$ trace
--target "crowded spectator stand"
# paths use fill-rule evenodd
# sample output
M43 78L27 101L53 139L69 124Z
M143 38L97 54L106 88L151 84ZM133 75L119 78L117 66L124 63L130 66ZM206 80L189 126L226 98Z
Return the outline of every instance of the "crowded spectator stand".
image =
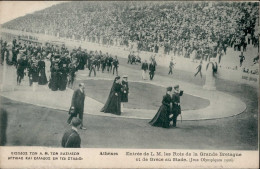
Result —
M237 55L250 49L255 48L259 51L259 26L258 3L250 2L239 2L235 3L223 2L187 2L183 3L177 2L152 2L150 5L145 2L138 3L132 2L130 6L124 2L115 3L111 2L104 2L105 5L98 2L86 2L72 3L68 2L19 18L2 25L3 28L15 30L21 30L25 33L20 37L30 39L31 43L40 38L36 36L43 33L46 41L58 39L56 44L60 41L65 41L71 44L75 42L80 44L87 43L95 43L103 47L116 47L123 48L131 53L135 52L134 57L138 61L144 62L144 55L151 55L156 54L157 61L169 62L172 56L177 62L176 69L180 65L191 67L186 58L196 63L202 60L206 61L204 67L206 67L209 58L215 58L220 70L226 69L241 71L247 74L258 74L258 67L252 64L254 66L243 65L241 69L237 66L227 65L225 60L229 55L231 50L238 52ZM78 54L70 56L74 58L76 64L79 64L78 60L85 60ZM247 62L249 56L245 56ZM35 37L30 37L32 33ZM221 75L221 70L217 73Z

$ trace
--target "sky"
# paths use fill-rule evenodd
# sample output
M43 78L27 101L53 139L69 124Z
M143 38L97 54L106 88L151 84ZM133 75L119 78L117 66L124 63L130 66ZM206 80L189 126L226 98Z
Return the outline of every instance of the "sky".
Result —
M27 14L32 13L36 11L41 10L45 8L49 7L55 4L62 3L62 1L0 1L0 24L2 24L18 17L23 16Z

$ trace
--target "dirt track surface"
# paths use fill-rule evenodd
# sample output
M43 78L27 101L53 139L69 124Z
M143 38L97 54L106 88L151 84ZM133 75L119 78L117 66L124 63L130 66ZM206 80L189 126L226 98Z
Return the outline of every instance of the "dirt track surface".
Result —
M123 119L88 115L84 115L84 123L87 128L87 131L79 131L82 139L82 147L89 148L157 148L190 149L243 150L256 150L258 143L258 94L254 88L246 85L240 85L233 82L222 80L217 80L217 89L238 97L247 104L247 109L242 113L236 116L227 118L212 120L190 121L186 121L178 124L178 128L165 129L152 127L148 124L149 120ZM60 147L60 142L64 131L69 127L66 123L68 116L67 112L55 110L17 102L1 97L1 107L5 108L8 112L7 142L7 146L41 146Z
M127 108L136 109L149 109L151 110L156 109L157 111L158 107L160 107L163 96L166 92L165 93L165 88L146 83L143 83L129 82L130 89L129 102L125 104L126 109ZM105 104L106 101L113 82L112 80L88 80L86 81L85 81L87 85L86 90L87 95L92 98L104 104ZM210 104L208 100L198 97L187 94L183 93L185 94L181 97L182 109L183 110L191 110L204 108L208 106Z

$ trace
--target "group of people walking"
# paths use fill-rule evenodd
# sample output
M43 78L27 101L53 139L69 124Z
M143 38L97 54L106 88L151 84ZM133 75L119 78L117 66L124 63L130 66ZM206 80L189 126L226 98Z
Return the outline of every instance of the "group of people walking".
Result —
M113 76L114 74L118 75L118 71L119 63L117 56L114 56L114 57L110 54L106 53L106 54L101 51L93 51L87 52L89 51L85 50L82 52L79 51L76 48L72 50L77 52L73 54L73 55L77 57L79 61L79 65L78 69L80 70L84 70L86 66L87 69L88 67L89 73L89 77L91 77L93 71L94 76L96 76L96 72L101 70L102 73L106 72L111 73L113 70Z
M89 71L89 76L91 76L93 71L95 77L97 72L101 69L102 73L106 72L111 73L111 72L117 76L118 74L119 61L117 57L107 53L105 55L101 52L93 51L89 51L81 49L81 47L77 48L76 47L70 51L66 48L64 44L60 45L55 45L48 43L44 45L39 42L27 41L19 40L19 44L15 38L11 44L6 44L8 43L1 40L1 44L0 48L1 52L1 64L5 58L8 65L15 65L17 69L17 84L20 85L23 78L27 74L29 78L29 85L33 87L33 91L35 91L38 85L44 85L48 84L49 88L53 91L62 90L60 91L66 90L66 87L72 87L78 70L83 70L88 67Z
M177 123L177 118L180 114L181 115L180 96L182 96L183 92L184 91L180 91L179 85L175 85L174 88L170 87L168 87L166 91L166 95L163 96L162 104L154 117L149 123L150 125L159 127L168 128L171 126L171 121L173 127L176 127Z
M28 73L30 87L32 84L35 91L35 85L45 85L49 82L49 88L54 91L59 90L65 90L67 85L73 85L76 71L83 70L86 66L89 70L89 76L91 76L92 70L96 76L96 68L99 72L100 66L102 72L109 72L113 71L117 75L114 80L107 100L104 106L100 111L105 113L109 113L119 115L124 111L124 103L128 102L129 87L128 84L128 77L125 75L121 77L118 74L118 68L119 62L116 55L114 58L107 53L103 55L101 51L97 52L81 50L81 48L75 49L70 53L63 44L60 48L49 44L43 47L38 44L25 43L22 45L21 43L17 44L13 40L13 45L18 49L17 60L13 62L17 69L17 84L19 85L26 74L25 70L27 69ZM83 119L85 96L85 87L84 83L80 83L78 89L74 91L69 112L69 116L67 123L72 125L71 129L65 133L62 139L62 147L80 147L81 140L77 131L77 127L83 130L87 129L83 125ZM176 126L176 120L181 111L180 108L180 96L179 87L175 85L173 94L171 97L172 87L167 88L167 93L163 98L162 105L155 116L150 123L152 125L167 128L170 126L170 121L173 121L173 126ZM154 76L156 68L156 62L154 57L151 57L149 65L146 60L141 66L143 72L142 77L146 80L146 72L149 70L150 81ZM131 64L139 60L135 58L136 59L131 59ZM7 46L1 46L1 49L8 50ZM46 75L46 72L51 73ZM4 56L7 55L5 51ZM49 70L45 71L47 67Z
M62 147L67 148L80 148L81 140L80 136L78 132L77 128L79 128L86 131L86 127L83 126L84 100L85 102L85 87L84 83L80 83L79 88L75 90L72 97L71 106L69 112L69 117L67 121L67 123L71 125L72 127L64 133L61 143ZM114 114L117 115L121 115L121 112L123 112L123 105L122 103L128 102L128 98L129 88L128 86L127 75L123 76L121 81L120 75L115 78L113 83L107 100L104 106L101 110L101 112Z
M71 106L69 112L69 117L67 123L72 125L72 128L65 132L62 139L62 147L80 147L81 140L79 135L77 131L77 127L83 130L87 130L83 125L83 118L85 95L85 87L84 83L80 83L79 88L75 90L72 99ZM183 91L180 90L179 85L175 85L174 87L168 87L166 91L166 95L163 96L162 103L158 111L154 117L149 123L150 125L158 127L169 128L172 124L172 127L176 127L177 123L177 118L181 113L180 98L183 94ZM124 75L121 80L121 76L116 76L114 80L107 100L104 106L100 111L105 113L109 113L119 115L123 112L123 108L122 103L128 102L128 97L129 91L128 80L127 82L128 76Z
M129 90L128 82L127 80L128 78L125 74L122 78L119 76L115 77L107 100L104 106L101 110L101 112L107 113L111 113L117 115L121 115L121 112L124 112L124 107L123 103L124 103L128 102L128 98Z
M152 80L153 80L155 73L157 64L154 56L153 55L150 59L150 63L148 64L147 60L146 60L143 62L141 67L142 71L142 78L143 80L147 80L147 75L149 70L149 79Z

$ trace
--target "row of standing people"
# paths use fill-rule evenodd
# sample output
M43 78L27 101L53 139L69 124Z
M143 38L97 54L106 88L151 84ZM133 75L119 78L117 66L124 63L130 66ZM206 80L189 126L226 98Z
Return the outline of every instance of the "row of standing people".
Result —
M149 79L152 80L153 80L155 73L157 64L155 59L155 55L150 57L150 61L149 65L146 59L142 64L139 54L136 55L134 51L133 51L128 55L128 59L127 64L134 64L141 63L142 77L143 80L147 80L147 75L149 70Z
M78 70L84 70L85 66L89 69L89 75L90 77L93 71L96 77L96 68L98 72L101 66L102 72L106 70L110 73L113 69L113 74L118 75L119 62L116 55L113 59L113 57L107 53L102 55L102 52L92 52L94 51L87 52L87 50L81 50L81 48L75 49L69 54L69 52L65 46L61 46L61 50L55 48L47 47L45 48L37 46L32 46L31 44L26 46L26 45L18 47L18 53L19 57L18 61L14 62L17 68L17 84L20 84L22 79L24 78L26 68L28 70L29 84L34 86L38 83L39 85L43 85L47 84L49 79L49 88L54 91L59 90L64 91L67 85L72 87L75 77L75 72ZM45 72L50 73L50 76L47 75L47 78ZM17 44L13 44L13 46L17 46ZM47 71L44 69L47 68Z
M117 56L114 56L114 58L111 54L105 53L107 54L100 52L102 51L96 52L98 51L93 51L87 52L89 51L85 50L82 52L72 52L72 56L74 56L78 58L78 64L79 62L78 68L79 70L83 70L86 68L90 69L89 70L89 78L92 74L92 71L95 77L96 75L96 71L100 71L100 68L102 73L106 72L111 73L113 69L113 76L114 74L118 75L118 71L119 63Z
M29 85L34 87L33 88L34 92L36 89L37 84L40 85L44 85L48 84L49 88L54 91L59 90L64 91L62 90L66 90L66 86L69 85L73 85L74 78L75 76L76 68L75 64L71 63L71 59L65 55L60 56L58 55L53 55L48 59L39 53L39 55L35 56L29 56L25 52L21 52L21 57L22 58L18 59L16 67L17 67L17 84L20 85L21 81L26 73L25 70L27 69L29 80ZM47 76L45 72L48 72ZM46 70L47 67L47 71Z

